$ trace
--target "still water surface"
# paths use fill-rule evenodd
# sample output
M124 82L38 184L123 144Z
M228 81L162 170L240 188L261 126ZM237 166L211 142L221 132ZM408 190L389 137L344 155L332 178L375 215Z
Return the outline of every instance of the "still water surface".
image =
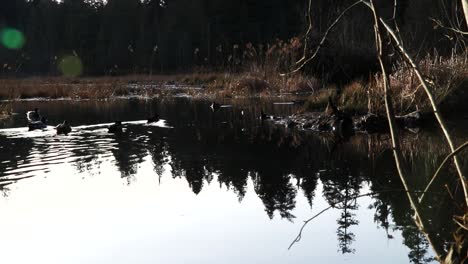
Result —
M379 145L384 138L357 136L349 142L341 142L260 122L257 117L262 107L272 114L286 115L298 110L295 105L266 102L246 102L212 112L207 102L183 99L146 100L17 102L14 109L20 114L0 124L0 190L0 225L2 229L0 244L2 263L356 263L389 263L432 262L432 249L415 227L405 193L384 190L402 190L395 172L391 153ZM450 238L450 214L446 214L445 196L436 196L427 206L436 241L443 247ZM434 169L443 158L428 150L421 153L410 148L407 165L416 176L412 186L423 188L429 177L425 173ZM25 112L37 106L54 126L66 118L75 129L69 136L55 136L54 130L27 132ZM304 230L301 241L288 250L304 221L330 205L335 207L312 221ZM106 125L116 120L124 121L125 131L121 135L107 134ZM157 112L162 120L149 126L143 119ZM371 197L352 198L372 191L381 193ZM432 137L419 135L418 140L431 141ZM434 146L440 153L444 148Z

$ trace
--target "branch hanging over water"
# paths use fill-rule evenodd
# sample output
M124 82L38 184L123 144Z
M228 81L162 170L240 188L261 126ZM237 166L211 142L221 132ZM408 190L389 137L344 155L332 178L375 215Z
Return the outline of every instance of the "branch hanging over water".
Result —
M417 197L413 197L406 179L406 174L403 169L401 159L402 161L400 146L397 134L395 118L391 96L389 92L390 88L390 81L383 58L385 54L382 37L387 36L388 38L388 34L381 34L380 27L383 20L379 15L374 2L376 0L370 0L370 2L364 2L371 10L374 20L374 31L378 58L382 74L382 82L384 90L384 98L386 111L392 144L393 154L400 179L406 191L411 206L415 213L415 223L431 245L438 260L442 259L439 250L433 242L431 237L427 232L425 219L422 216L420 208L417 202ZM399 47L404 51L401 45ZM408 56L410 60L412 59Z
M383 25L389 35L393 40L394 45L397 47L401 55L411 67L419 80L430 102L435 116L450 148L453 153L455 150L454 145L444 120L440 113L440 112L436 103L434 97L429 88L427 82L423 77L419 69L419 68L411 57L406 51L403 47L400 40L390 26L381 18L379 18L379 22ZM466 206L468 206L468 188L466 184L466 179L463 174L460 167L458 159L456 155L453 156L454 163L462 185L464 193ZM367 2L362 2L365 4L372 10L371 4Z
M288 248L289 251L293 245L301 240L302 236L302 234L303 230L308 223L322 214L335 206L337 204L334 204L322 210L318 213L312 217L305 221L299 232L299 233L296 237L292 242Z
M321 210L321 211L310 218L304 221L304 223L300 229L299 233L298 234L294 240L293 240L288 248L288 250L290 250L294 244L298 243L301 239L302 237L302 233L307 224L313 220L327 211L333 208L342 202L337 202L339 203L332 204L329 206ZM378 194L390 192L407 192L406 190L400 189L391 189L387 190L372 192L364 194L357 195L353 197L350 198L350 200L353 200L364 197L371 196ZM415 191L412 193L420 193L419 191Z
M432 184L439 174L442 168L444 167L448 160L449 160L458 153L467 147L468 147L468 141L467 141L456 149L456 150L448 155L443 161L440 165L430 181L424 190L420 198L419 197L419 202L422 203L425 193L426 193Z

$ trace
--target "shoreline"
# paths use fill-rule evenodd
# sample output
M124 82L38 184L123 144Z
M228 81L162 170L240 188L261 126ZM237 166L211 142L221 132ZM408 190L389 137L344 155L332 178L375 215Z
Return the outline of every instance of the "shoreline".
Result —
M69 78L61 77L33 77L0 79L0 110L4 115L10 111L9 104L16 101L33 101L68 100L73 101L127 99L133 98L146 99L172 97L182 97L218 101L241 99L290 100L302 104L301 112L312 112L321 111L325 108L330 97L334 100L339 108L354 116L370 113L383 114L382 94L375 80L364 81L359 79L344 85L326 84L314 77L306 77L301 73L286 77L281 77L277 74L273 73L268 76L262 76L257 73L204 72L198 73L155 75L136 75ZM392 90L396 115L403 115L416 111L427 114L433 112L427 102L425 94L417 87L408 95L412 84L402 89L402 82L407 76L403 73L397 73L398 80L394 80ZM434 95L438 100L438 105L443 113L451 117L460 115L468 112L468 106L465 102L468 98L468 76L462 74L457 81L452 83L457 87L447 87L434 90Z

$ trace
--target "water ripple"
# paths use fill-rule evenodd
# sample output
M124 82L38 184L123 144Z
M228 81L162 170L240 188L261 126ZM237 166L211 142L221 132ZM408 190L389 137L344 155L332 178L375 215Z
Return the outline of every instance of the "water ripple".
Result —
M159 133L154 133L155 129L168 128L164 119L152 124L147 124L146 120L137 121L122 122L125 129L122 134L114 134L108 133L107 128L112 123L106 123L76 126L68 136L56 135L54 127L49 126L43 130L30 131L24 127L16 128L0 129L0 137L6 139L0 141L0 179L11 181L21 178L47 174L61 164L68 164L82 166L77 163L96 161L100 162L115 159L112 163L120 168L141 162L143 153L150 142Z

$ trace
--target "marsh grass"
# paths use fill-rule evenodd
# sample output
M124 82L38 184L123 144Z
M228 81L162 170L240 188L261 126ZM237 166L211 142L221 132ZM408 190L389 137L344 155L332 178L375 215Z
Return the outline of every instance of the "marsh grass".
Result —
M117 96L138 95L150 97L171 95L174 89L154 89L154 87L196 87L203 88L183 91L192 96L210 96L228 98L258 96L276 96L282 94L292 94L307 97L304 110L316 111L325 108L328 98L332 96L340 108L353 112L364 113L368 111L376 113L384 113L383 94L379 74L369 74L367 78L362 77L338 86L325 80L327 76L322 78L299 72L283 76L279 74L286 72L295 66L303 47L297 37L287 41L276 40L272 45L255 45L247 43L243 49L235 46L226 60L224 68L218 71L212 72L199 68L188 74L154 75L131 75L115 77L78 78L73 79L58 77L46 78L42 77L19 79L1 79L0 99L12 100L26 98L47 98L102 99ZM449 57L442 57L432 53L419 61L421 70L430 84L436 99L442 110L449 111L466 108L466 100L468 100L468 62L467 55L453 55ZM430 111L430 106L418 81L410 69L402 63L396 63L390 76L391 82L391 92L394 99L397 114L404 114L415 110Z
M328 102L329 97L333 98L337 98L338 90L333 86L327 87L329 88L319 90L312 95L308 97L308 98L304 105L304 110L307 111L311 111L324 110Z
M444 112L459 111L467 111L466 102L468 99L468 62L467 55L454 55L450 57L442 57L434 55L430 56L428 55L419 62L420 68L425 77L430 85L430 88L436 99L436 102ZM325 90L318 91L308 98L305 108L309 110L317 110L325 107L328 96L332 96L337 102L340 108L354 112L364 113L369 111L375 113L385 113L383 98L384 94L379 73L370 76L368 80L358 79L344 85L339 89L333 89L333 85L328 85ZM429 113L432 109L423 89L420 87L419 82L413 72L403 64L399 64L394 65L394 69L390 76L391 94L395 103L394 107L397 114L405 114L417 110Z
M0 104L0 120L7 118L10 116L10 110L8 105L6 104Z
M370 93L376 90L371 90L369 84L364 82L361 80L357 80L352 82L345 86L342 91L339 99L339 103L343 109L350 111L356 111L362 113L367 112L370 107L369 102Z
M419 66L421 71L428 83L438 105L446 105L443 110L455 109L459 109L468 98L466 91L468 76L468 63L467 54L463 55L453 55L450 57L442 57L435 54L431 56L428 55L419 62ZM396 102L396 109L400 112L405 112L417 110L430 111L431 107L417 78L411 70L402 65L397 64L394 71L390 76L392 92Z
M78 98L82 99L99 98L104 98L109 97L118 93L125 89L125 82L119 79L103 78L89 78L77 79L55 78L28 78L26 79L10 79L2 80L2 89L0 89L0 97L4 100L10 100L30 98L47 98L51 99L64 98Z

